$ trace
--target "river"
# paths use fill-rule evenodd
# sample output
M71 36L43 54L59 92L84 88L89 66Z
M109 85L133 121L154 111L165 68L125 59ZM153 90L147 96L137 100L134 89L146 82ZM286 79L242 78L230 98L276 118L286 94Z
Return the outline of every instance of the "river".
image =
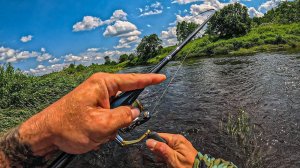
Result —
M262 53L254 56L211 58L192 60L187 60L183 65L159 104L156 113L149 122L136 130L132 135L140 135L148 128L160 132L178 133L182 134L192 142L195 147L203 153L208 153L215 157L220 157L231 161L240 167L300 167L300 54L274 53ZM157 163L154 156L146 149L144 143L137 144L123 149L114 143L109 143L96 152L92 152L77 157L70 167L125 167L129 168L146 167L167 167L162 163ZM252 130L247 133L248 138L243 144L239 143L241 136L234 136L228 133L225 128L228 123L227 118L230 113L235 117L241 109L248 114L250 121L249 127ZM168 82L167 80L163 84L146 88L140 98L145 107L151 111L155 103L160 97ZM170 78L178 68L180 62L173 62L162 71ZM126 72L144 72L151 67L136 67L124 71Z

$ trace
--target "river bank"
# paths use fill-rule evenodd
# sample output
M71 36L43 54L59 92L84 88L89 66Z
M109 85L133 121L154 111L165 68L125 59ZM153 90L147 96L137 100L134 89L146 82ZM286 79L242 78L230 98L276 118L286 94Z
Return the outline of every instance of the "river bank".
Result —
M195 40L189 43L182 51L178 53L177 59L180 59L188 54L187 58L198 57L204 57L229 56L237 56L252 55L263 52L268 52L289 51L300 52L300 23L294 23L292 24L267 24L253 28L249 33L244 36L235 38L227 39L221 39L207 35L201 38ZM154 64L158 62L168 55L177 46L172 46L162 49L160 54L155 57L148 60L147 63L150 64ZM135 60L133 60L131 64L134 64Z

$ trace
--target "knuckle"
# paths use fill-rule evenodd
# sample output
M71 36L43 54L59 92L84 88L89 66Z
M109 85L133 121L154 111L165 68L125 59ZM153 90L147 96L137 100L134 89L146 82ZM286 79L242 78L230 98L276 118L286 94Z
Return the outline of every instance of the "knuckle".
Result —
M100 80L98 79L104 78L108 75L106 73L98 72L96 73L95 73L88 79L92 82L96 82Z
M126 118L131 117L131 108L126 106L125 106L123 110L124 112L124 117L128 117Z
M167 157L167 153L166 146L163 144L158 143L157 145L157 149L159 152L163 157Z
M175 136L174 134L174 140L181 142L183 142L187 139L182 135L180 134L176 134Z

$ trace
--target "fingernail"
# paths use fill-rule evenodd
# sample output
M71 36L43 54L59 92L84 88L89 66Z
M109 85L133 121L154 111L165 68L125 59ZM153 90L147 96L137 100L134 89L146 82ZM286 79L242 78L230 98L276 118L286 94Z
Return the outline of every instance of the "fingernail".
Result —
M137 118L140 114L140 110L137 108L133 108L131 109L132 117L133 119Z
M154 146L155 147L157 143L158 142L152 139L148 139L146 142L147 147L151 150L154 150Z

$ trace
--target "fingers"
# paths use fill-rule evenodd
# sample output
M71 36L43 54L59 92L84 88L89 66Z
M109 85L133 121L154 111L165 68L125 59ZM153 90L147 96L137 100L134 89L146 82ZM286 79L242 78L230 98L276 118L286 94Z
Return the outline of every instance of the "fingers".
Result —
M140 115L140 113L139 109L135 108L131 108L127 106L121 106L110 110L111 114L110 121L110 126L109 124L110 130L108 131L114 132L119 129L130 125L133 120Z
M172 160L174 160L173 156L175 156L175 151L166 144L152 139L148 139L146 142L147 147L155 154L158 156L164 158L162 159L169 161L167 162L172 162Z
M173 134L165 133L158 133L159 136L165 140L166 140L167 144L171 147L173 147L175 143L176 138L173 137L177 135Z
M114 96L119 91L127 91L145 88L147 86L156 84L160 83L166 79L166 75L156 74L112 74L98 73L100 74L95 74L92 79L99 80L104 79L109 92L109 96Z

